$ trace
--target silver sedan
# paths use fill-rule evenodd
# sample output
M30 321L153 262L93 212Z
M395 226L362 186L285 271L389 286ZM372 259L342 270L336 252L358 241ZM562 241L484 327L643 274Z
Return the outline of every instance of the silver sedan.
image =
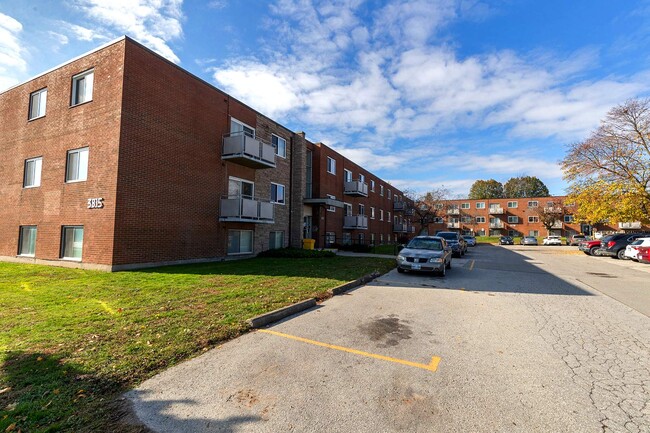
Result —
M397 257L397 268L398 272L413 271L436 272L442 276L446 275L446 270L451 268L452 251L443 237L431 236L418 236L411 240L405 248L400 251Z

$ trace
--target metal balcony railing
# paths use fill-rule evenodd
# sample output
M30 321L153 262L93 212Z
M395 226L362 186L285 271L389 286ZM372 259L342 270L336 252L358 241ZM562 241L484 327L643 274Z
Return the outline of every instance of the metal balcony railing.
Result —
M368 217L364 215L350 215L344 216L344 220L343 229L360 229L364 230L368 228Z
M275 168L275 150L274 146L251 136L242 131L229 134L223 136L222 159L234 162L238 164L256 169Z
M368 185L366 182L358 181L349 181L344 183L344 194L351 196L357 196L368 197Z
M393 224L393 232L400 233L407 233L408 231L408 229L407 224L401 223L402 224L398 223L397 224Z
M447 212L447 214L452 215L458 215L460 214L460 210L458 209L448 209Z
M228 196L222 198L220 202L220 209L219 220L225 222L241 222L264 223L274 223L274 206L271 202L255 199L250 197L236 196Z
M448 224L447 222L447 227L450 228L460 228L460 223L458 222L449 222Z
M497 215L504 214L505 211L504 208L500 207L490 207L489 209L489 213L493 215Z
M503 222L499 221L500 222L490 222L489 224L489 228L494 229L500 229L504 227L504 226Z
M406 207L406 203L401 201L395 201L393 205L393 210L397 212L404 211L405 211Z

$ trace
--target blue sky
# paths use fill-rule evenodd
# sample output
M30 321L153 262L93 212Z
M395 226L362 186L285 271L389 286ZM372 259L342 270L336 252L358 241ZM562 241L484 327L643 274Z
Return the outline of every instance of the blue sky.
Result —
M126 33L196 75L217 86L295 131L305 131L309 140L324 142L398 187L419 191L445 186L456 195L466 195L473 180L493 178L503 182L515 175L534 175L545 181L552 194L563 194L566 186L557 162L563 157L566 144L585 138L610 108L630 98L650 96L650 1L628 0L413 0L278 0L272 1L244 0L82 0L14 1L0 0L0 90L14 85Z

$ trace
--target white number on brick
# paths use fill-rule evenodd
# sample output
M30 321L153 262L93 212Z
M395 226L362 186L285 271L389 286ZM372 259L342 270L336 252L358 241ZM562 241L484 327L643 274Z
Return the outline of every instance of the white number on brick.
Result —
M104 207L103 198L89 198L87 204L88 209L100 209Z

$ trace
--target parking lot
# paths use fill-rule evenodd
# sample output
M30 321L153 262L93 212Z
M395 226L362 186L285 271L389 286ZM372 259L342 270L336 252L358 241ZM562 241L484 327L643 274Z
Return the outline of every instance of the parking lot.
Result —
M456 260L446 277L390 272L367 285L331 299L313 309L259 331L252 332L151 379L128 395L141 420L158 432L402 432L602 432L650 432L650 265L584 256L573 247L478 246Z

